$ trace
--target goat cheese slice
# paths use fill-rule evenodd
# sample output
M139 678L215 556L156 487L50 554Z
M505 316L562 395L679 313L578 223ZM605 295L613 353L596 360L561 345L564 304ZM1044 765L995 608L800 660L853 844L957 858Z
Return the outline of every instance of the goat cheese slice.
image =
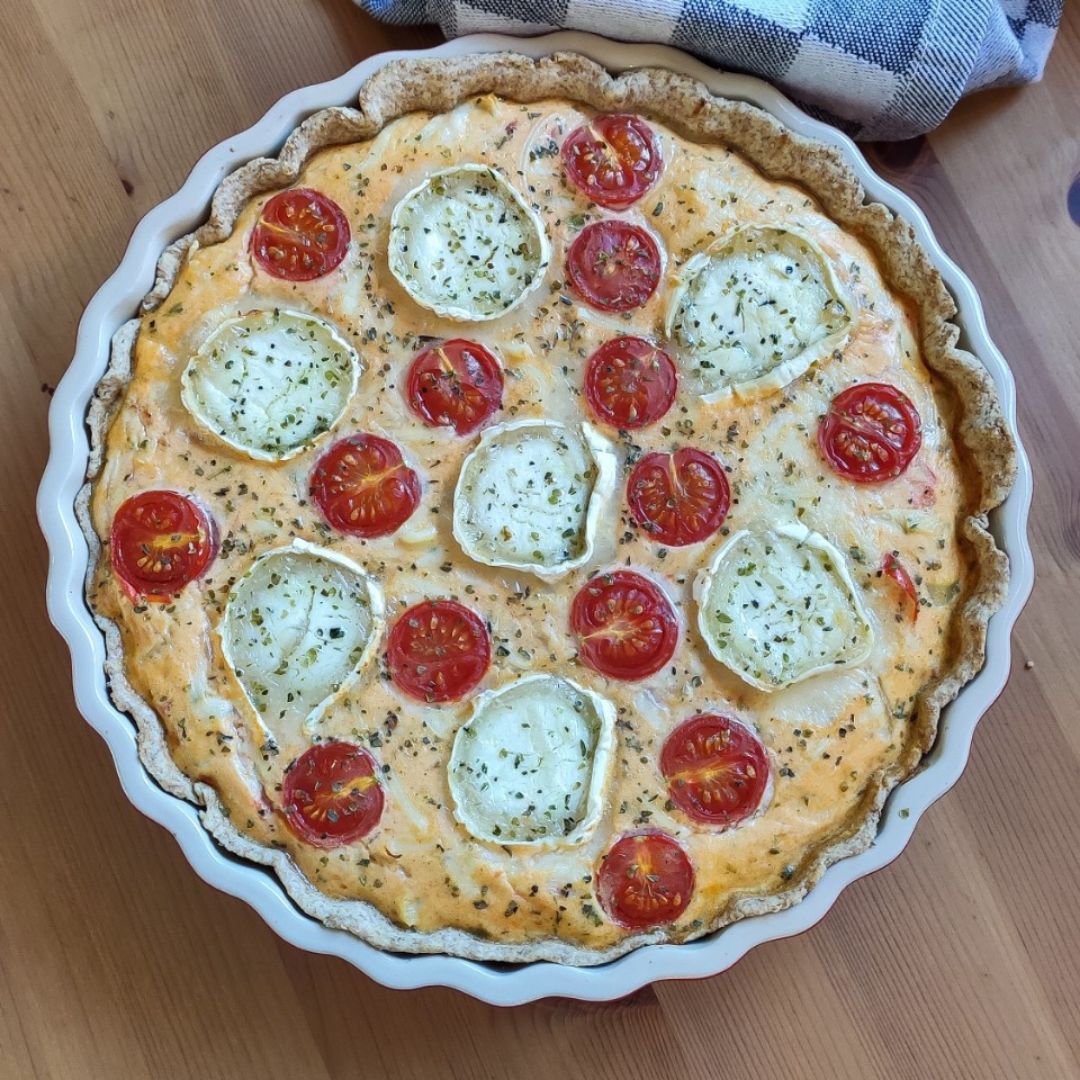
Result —
M267 734L276 739L316 725L323 710L373 656L380 634L384 608L381 589L351 559L296 539L290 545L268 551L256 559L231 592L219 630L223 656Z
M528 571L544 579L554 579L585 564L592 555L597 524L615 486L616 456L611 444L586 423L574 428L548 420L522 420L488 429L462 465L454 495L453 533L464 552L479 563Z
M679 271L667 310L666 331L674 344L688 380L707 403L753 399L778 391L845 344L853 319L853 310L825 253L816 242L798 230L771 226L745 226L691 257Z
M517 190L499 172L486 165L466 164L432 174L397 203L391 216L388 258L390 271L414 301L440 315L459 321L483 321L498 318L514 308L540 283L550 259L550 246L541 220Z
M868 659L874 644L873 629L842 555L827 539L795 522L768 529L743 530L733 535L717 552L708 568L700 573L695 584L699 631L713 656L754 687L770 692L823 672L857 665Z
M501 689L478 697L472 715L455 736L449 767L449 782L456 820L475 838L493 843L545 847L580 844L594 829L602 815L604 790L613 753L615 705L562 677L543 674L525 677Z
M257 310L227 320L217 327L191 357L181 377L181 401L199 425L233 449L261 462L289 459L312 445L339 421L357 387L361 363L355 351L329 322L305 313L278 309Z

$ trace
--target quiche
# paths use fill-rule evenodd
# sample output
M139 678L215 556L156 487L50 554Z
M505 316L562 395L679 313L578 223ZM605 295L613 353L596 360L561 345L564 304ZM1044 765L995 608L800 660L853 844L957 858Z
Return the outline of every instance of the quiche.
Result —
M331 108L304 121L275 158L250 162L223 181L204 225L166 250L140 314L119 332L89 416L95 447L79 510L93 554L86 596L106 636L110 692L136 722L144 765L165 789L198 805L205 826L228 852L272 868L303 912L383 948L494 960L598 964L649 942L682 942L802 899L829 864L871 844L886 795L930 750L941 710L982 665L986 622L1002 598L1008 569L986 523L1013 480L1013 447L987 371L959 346L954 304L908 225L865 195L838 152L788 131L770 115L659 68L613 76L579 55L496 55L390 63L365 85L356 108Z

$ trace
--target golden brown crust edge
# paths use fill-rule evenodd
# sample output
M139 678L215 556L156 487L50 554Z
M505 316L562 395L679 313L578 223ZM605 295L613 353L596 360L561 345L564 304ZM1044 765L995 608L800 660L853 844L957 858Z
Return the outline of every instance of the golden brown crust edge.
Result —
M956 306L910 226L881 204L867 202L861 183L838 150L796 134L756 106L716 97L695 79L661 69L644 69L617 76L578 54L561 53L535 60L511 52L450 58L394 61L375 74L362 86L356 108L330 108L310 116L290 135L277 158L256 158L225 178L214 197L207 222L168 247L159 260L154 286L141 303L141 312L153 311L168 295L191 245L208 246L228 238L242 209L253 196L291 184L312 155L324 147L368 139L393 119L417 110L446 111L472 96L490 92L525 103L553 96L579 101L603 111L631 111L654 117L689 139L731 146L770 178L794 181L809 190L837 223L863 237L877 253L887 281L917 304L924 360L958 404L957 432L972 489L968 517L959 525L977 572L953 622L953 665L919 693L908 743L898 763L873 778L849 823L803 862L785 892L736 898L694 938L746 917L785 909L803 898L832 863L866 849L873 841L884 802L891 789L915 770L934 741L941 710L983 666L987 623L1005 598L1009 562L988 531L987 515L1008 495L1016 473L1016 452L991 379L978 359L957 347ZM412 953L446 953L476 960L512 962L548 961L579 966L603 964L644 944L672 940L662 931L631 936L601 952L557 940L505 945L454 929L425 933L400 928L365 901L332 899L315 889L284 852L257 844L234 827L213 788L186 778L171 759L160 720L126 681L119 630L112 621L94 614L106 637L106 672L113 701L137 722L140 759L163 788L200 806L203 824L227 851L271 868L301 910L331 927L345 930L382 949ZM95 392L88 419L93 444L87 482L75 507L90 548L90 575L102 551L88 511L91 483L100 471L105 435L129 381L138 320L124 325L114 338L109 368Z

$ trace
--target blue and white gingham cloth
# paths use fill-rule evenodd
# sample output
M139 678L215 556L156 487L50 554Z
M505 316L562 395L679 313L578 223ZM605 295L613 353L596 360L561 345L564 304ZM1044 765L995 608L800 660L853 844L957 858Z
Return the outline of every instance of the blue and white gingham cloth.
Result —
M532 0L356 0L366 12L394 25L437 22L448 37L486 31L530 35L562 28L590 31L624 40L667 43L691 52L721 68L758 74L780 86L809 111L861 139L903 139L928 131L940 123L963 95L984 88L1030 82L1040 78L1060 19L1063 0Z

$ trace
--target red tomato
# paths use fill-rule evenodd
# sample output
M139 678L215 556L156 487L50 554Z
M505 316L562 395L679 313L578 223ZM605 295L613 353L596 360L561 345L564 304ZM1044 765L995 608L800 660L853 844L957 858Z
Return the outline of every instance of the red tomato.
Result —
M611 114L595 117L593 121L574 130L563 142L561 152L567 175L576 186L596 203L611 209L623 209L639 199L654 185L662 167L660 148L652 130L642 118L627 114Z
M367 539L385 536L397 530L416 510L422 494L418 474L404 463L400 449L390 440L364 433L356 433L333 444L317 462L312 472L310 486L312 496L328 524L342 532Z
M451 426L458 435L468 435L478 429L502 406L503 376L497 359L482 345L462 339L453 339L419 353L410 366L406 381L406 398L413 411L429 426Z
M672 547L685 546L703 541L719 529L726 517L730 503L730 489L724 469L717 459L702 451L692 448L681 448L672 453L653 452L644 456L633 469L627 484L627 496L633 519L657 542Z
M333 200L313 189L297 188L279 192L264 205L251 237L251 250L258 264L272 276L292 281L307 281L323 276L337 267L345 257L350 240L350 228L344 212Z
M586 226L572 243L567 254L566 273L572 287L586 303L600 310L612 312L625 312L643 305L654 292L660 280L661 266L660 253L652 236L643 228L622 220L606 219Z
M916 621L919 611L919 599L916 587L909 573L893 553L887 553L884 557L881 572L892 580L911 601L911 612L912 622Z
M677 385L676 370L670 356L640 337L624 336L605 342L590 357L586 369L584 385L586 399L598 418L618 428L635 429L649 425L662 418L674 402Z
M765 749L754 733L742 723L721 715L702 714L685 721L670 734L663 747L660 759L660 769L668 785L670 797L680 810L696 821L726 828L738 824L753 814L760 804L768 785L769 763Z
M614 921L629 929L643 929L673 922L684 912L691 899L694 882L693 867L683 848L673 837L657 830L625 835L612 846L602 860L598 873L597 894L601 906Z
M860 483L880 482L897 477L908 467L921 446L921 421L915 406L901 391L891 385L879 383L861 383L844 390L833 399L818 429L819 449L836 473L848 479Z
M669 662L675 651L678 638L678 621L673 607L661 588L644 576L628 570L618 570L610 573L597 575L583 586L572 602L570 616L571 629L579 640L579 657L590 667L612 679L635 680L654 674Z
M296 835L314 846L330 848L350 843L366 835L377 825L384 807L384 794L377 778L377 765L370 753L358 745L336 741L313 745L290 765L285 773L282 788L286 821Z
M452 600L425 601L408 609L400 615L389 635L387 657L392 680L403 692L418 700L435 703L459 700L476 687L485 675L492 657L490 640L484 621L474 611Z
M129 498L119 507L113 520L110 536L110 557L113 570L132 598L164 603L169 601L187 585L205 572L217 554L217 534L215 525L203 509L190 498L169 490L152 490L141 492Z

